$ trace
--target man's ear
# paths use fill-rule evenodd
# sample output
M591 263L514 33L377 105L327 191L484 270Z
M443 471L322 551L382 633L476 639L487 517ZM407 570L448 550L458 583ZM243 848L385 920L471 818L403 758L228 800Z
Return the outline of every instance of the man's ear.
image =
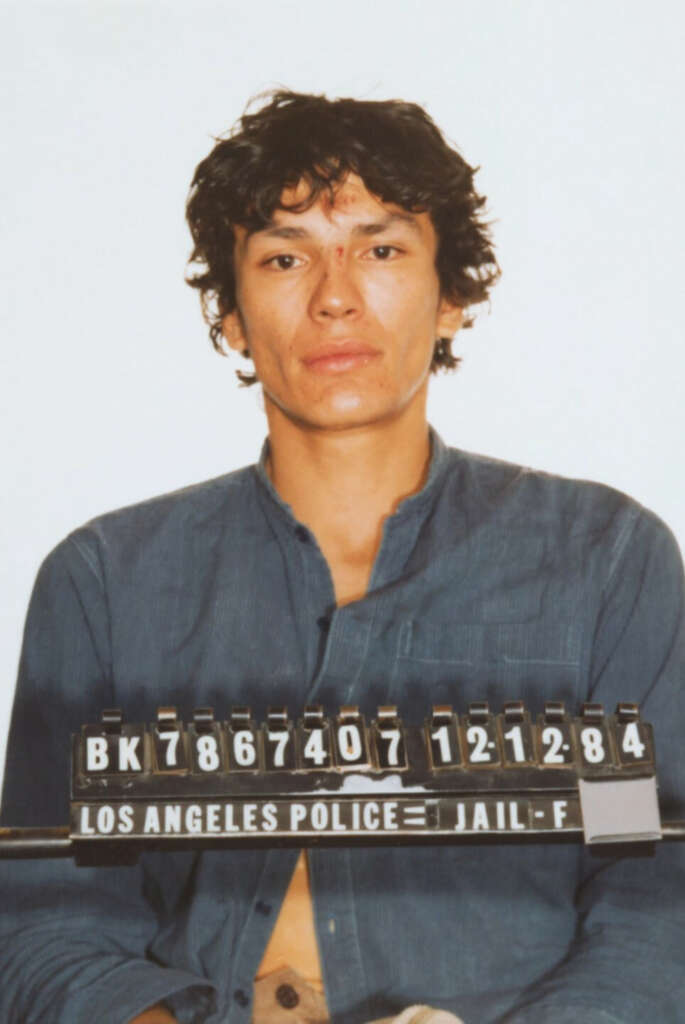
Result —
M462 325L464 317L464 307L449 299L443 298L440 302L438 312L436 336L452 338Z
M237 308L230 313L225 315L222 319L222 332L227 345L232 349L244 354L248 347L241 318Z

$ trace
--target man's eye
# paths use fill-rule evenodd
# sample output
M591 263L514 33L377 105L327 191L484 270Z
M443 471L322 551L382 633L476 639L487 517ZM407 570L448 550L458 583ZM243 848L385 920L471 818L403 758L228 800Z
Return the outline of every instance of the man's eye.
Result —
M375 260L385 261L390 259L400 251L397 247L389 245L380 245L378 246L374 246L370 251Z
M265 261L265 265L278 270L288 270L300 264L301 260L293 255L289 254L279 254Z

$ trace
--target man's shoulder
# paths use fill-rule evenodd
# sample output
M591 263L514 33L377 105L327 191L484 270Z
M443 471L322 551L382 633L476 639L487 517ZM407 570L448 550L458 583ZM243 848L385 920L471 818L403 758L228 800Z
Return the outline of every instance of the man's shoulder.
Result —
M247 529L254 520L249 508L255 500L255 466L249 465L232 472L147 499L97 516L72 531L51 553L52 557L71 559L78 553L79 560L84 560L99 574L97 563L112 559L127 561L135 559L141 551L170 550L177 546L192 544L195 537L203 536L207 541L220 530L235 530L238 526Z
M638 528L655 535L668 529L660 518L637 500L616 487L597 481L554 473L488 456L449 448L452 486L456 501L460 492L468 496L467 501L478 505L484 515L490 515L513 528L520 527L530 532L554 533L568 537L590 537L612 535L617 544Z
M450 448L449 452L452 473L462 473L485 500L496 502L506 500L519 501L526 504L530 503L545 508L556 505L563 508L568 502L579 503L589 508L607 506L614 507L620 505L638 510L643 508L636 500L617 488L594 480L568 476L486 455Z
M154 524L170 519L202 516L221 513L225 508L239 503L253 493L255 465L249 465L204 481L179 488L97 516L79 528L95 531L110 531L125 530L146 523Z

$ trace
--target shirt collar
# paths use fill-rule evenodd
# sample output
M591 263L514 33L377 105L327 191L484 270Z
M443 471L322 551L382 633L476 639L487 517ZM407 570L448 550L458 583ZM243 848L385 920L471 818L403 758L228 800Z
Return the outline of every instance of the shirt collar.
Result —
M428 473L422 488L402 501L390 519L397 520L423 514L433 502L440 488L449 460L449 449L435 430L429 426L429 434L431 453ZM298 524L290 505L283 501L271 482L266 468L269 452L269 440L267 436L263 444L259 460L254 467L260 484L270 499L271 507L279 510L281 516L285 516L291 525Z

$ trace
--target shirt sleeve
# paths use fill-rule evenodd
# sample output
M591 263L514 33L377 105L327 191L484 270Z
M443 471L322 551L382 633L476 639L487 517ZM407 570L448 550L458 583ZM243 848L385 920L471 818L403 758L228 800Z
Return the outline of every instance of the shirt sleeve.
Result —
M649 1020L672 1022L682 1020L685 1009L685 842L660 842L652 856L595 857L585 848L580 854L580 880L576 895L577 933L565 960L522 995L515 1009L502 1019L502 1024L564 1024L581 1021L585 1024L639 1024ZM683 568L677 544L665 525L646 511L637 509L617 542L596 621L587 699L600 702L612 713L618 700L640 702L642 718L654 726L661 820L685 819L685 645Z
M89 868L76 866L71 860L0 860L0 1019L7 1024L123 1024L150 1005L181 992L196 998L184 1000L190 1006L211 1008L213 985L206 979L152 962L144 955L158 927L157 916L145 897L145 878L142 866ZM70 734L112 702L109 626L104 578L94 549L67 538L46 560L39 572L29 606L9 737L2 807L2 824L14 827L67 825ZM193 1020L191 1008L182 1022Z

